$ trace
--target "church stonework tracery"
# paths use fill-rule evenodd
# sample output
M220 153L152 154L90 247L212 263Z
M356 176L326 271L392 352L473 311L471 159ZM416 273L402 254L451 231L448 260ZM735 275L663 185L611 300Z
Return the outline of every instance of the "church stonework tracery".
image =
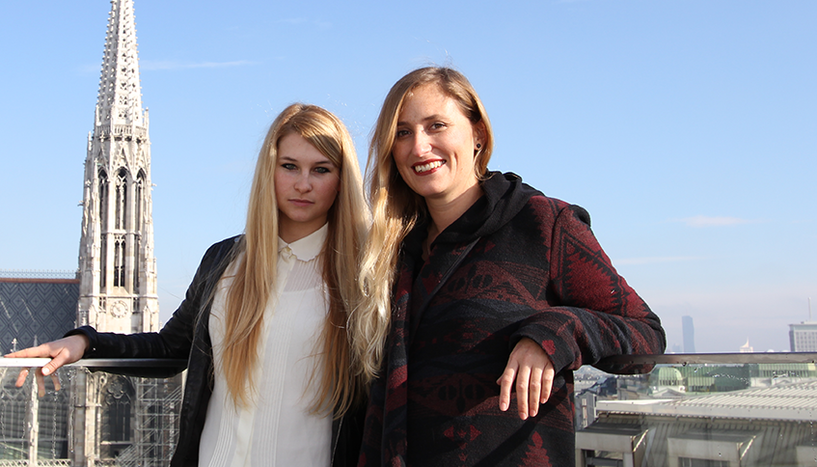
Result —
M93 128L88 137L84 176L82 229L79 251L79 297L76 316L77 326L91 325L101 332L133 333L159 331L156 261L154 255L152 208L151 158L148 111L142 108L133 0L112 0L108 24ZM71 421L68 435L70 447L71 465L132 465L134 460L143 465L166 466L175 441L174 434L178 423L172 407L178 407L181 396L178 380L170 382L79 371L71 382Z
M79 325L91 325L102 331L127 333L155 331L159 328L156 265L154 257L150 165L149 112L142 109L141 92L133 8L133 0L118 0L113 2L108 24L93 130L89 136L85 170L82 235L79 253L81 283L77 317ZM113 310L107 305L128 303Z
M137 333L159 331L156 261L154 255L152 209L151 154L148 113L142 106L133 6L134 0L111 0L97 101L84 155L81 236L78 252L78 271L66 277L17 275L5 277L0 270L0 342L4 343L3 353L56 340L75 326L91 325L101 332ZM22 388L15 387L16 377L6 370L0 390L0 464L91 467L124 466L167 467L176 445L182 396L182 375L166 378L146 378L113 374L158 374L152 362L133 367L112 361L114 368L91 372L87 362L58 372L63 389L48 384L46 396L38 397L38 386L32 379Z

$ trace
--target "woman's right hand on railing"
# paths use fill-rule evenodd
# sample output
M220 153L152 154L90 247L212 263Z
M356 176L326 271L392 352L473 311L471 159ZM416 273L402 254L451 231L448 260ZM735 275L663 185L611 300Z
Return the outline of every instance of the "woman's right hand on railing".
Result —
M38 393L40 397L45 396L45 387L44 376L50 375L56 391L60 390L59 380L55 372L61 366L75 362L82 358L90 343L86 336L79 334L70 336L34 347L25 349L5 355L6 358L51 358L51 361L41 368L35 368L35 374L38 386ZM15 387L22 387L30 371L30 368L23 368L18 376Z

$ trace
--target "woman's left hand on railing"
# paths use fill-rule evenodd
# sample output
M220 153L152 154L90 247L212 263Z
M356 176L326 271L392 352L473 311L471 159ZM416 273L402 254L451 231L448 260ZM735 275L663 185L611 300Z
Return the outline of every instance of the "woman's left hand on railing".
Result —
M56 391L60 390L59 379L56 374L56 370L64 365L76 362L81 359L90 344L86 336L80 334L70 336L34 347L25 349L5 355L6 358L51 358L50 362L40 368L35 368L35 376L37 381L39 398L45 395L45 385L44 376L50 375ZM23 368L18 375L16 386L21 388L30 372L30 368Z

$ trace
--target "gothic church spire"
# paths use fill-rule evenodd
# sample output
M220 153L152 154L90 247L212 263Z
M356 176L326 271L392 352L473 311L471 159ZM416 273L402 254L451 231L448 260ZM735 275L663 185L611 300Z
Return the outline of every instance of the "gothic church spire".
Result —
M91 325L101 330L124 333L158 330L158 303L153 238L149 126L148 112L142 108L133 0L112 0L108 24L93 131L89 136L85 166L82 231L79 254L80 290L77 319L79 325Z
M109 16L97 104L97 126L108 123L142 125L141 94L133 0L113 0Z

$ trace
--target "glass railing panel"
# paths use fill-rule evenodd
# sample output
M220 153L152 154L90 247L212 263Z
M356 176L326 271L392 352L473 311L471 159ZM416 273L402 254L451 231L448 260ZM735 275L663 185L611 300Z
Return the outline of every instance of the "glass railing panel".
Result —
M178 376L169 378L149 378L129 375L147 372L169 374L182 368L184 361L152 360L85 360L59 370L56 376L61 389L57 390L51 377L44 378L45 391L40 395L32 373L19 389L15 384L22 368L42 366L48 359L0 359L0 466L67 466L72 465L167 466L175 446L182 390L182 378Z
M622 466L817 466L817 353L748 354L682 354L655 356L618 357L607 363L655 365L650 373L638 375L611 375L585 367L576 373L575 397L576 417L577 466L601 465Z
M643 365L652 371L634 375L612 375L587 366L574 373L575 391L577 460L578 466L817 466L817 353L777 353L773 354L681 354L620 357L606 362L624 366ZM55 391L50 378L46 378L46 392L40 397L31 375L21 389L14 386L21 367L43 365L46 359L0 359L0 465L25 465L168 466L177 434L182 388L182 378L145 378L118 374L178 370L185 362L152 360L85 360L58 372L61 391Z

